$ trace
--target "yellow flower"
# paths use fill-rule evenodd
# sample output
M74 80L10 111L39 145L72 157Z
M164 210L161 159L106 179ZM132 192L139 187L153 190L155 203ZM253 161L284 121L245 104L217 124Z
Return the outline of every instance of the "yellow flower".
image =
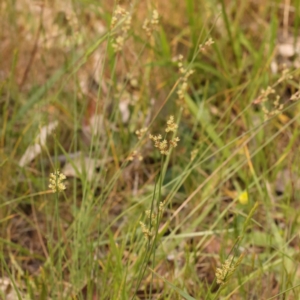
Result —
M239 197L238 199L241 204L246 205L248 202L248 193L247 191L243 191L239 196Z
M174 122L174 117L172 116L170 116L168 121L167 122L167 128L164 130L167 132L175 132L178 127L179 126L175 123Z

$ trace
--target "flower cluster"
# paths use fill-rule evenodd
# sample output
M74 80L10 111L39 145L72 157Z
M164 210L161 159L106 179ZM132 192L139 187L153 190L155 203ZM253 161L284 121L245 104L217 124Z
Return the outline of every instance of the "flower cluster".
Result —
M111 22L111 30L113 30L116 26L119 21L121 24L121 32L113 41L112 47L113 47L115 52L118 52L122 50L124 43L126 37L131 25L131 17L128 11L125 10L125 9L118 5L115 10L112 17Z
M188 82L187 84L188 79L194 72L194 70L189 70L183 67L183 57L184 56L180 55L178 57L178 65L179 71L181 75L179 86L177 92L179 100L179 104L183 104L181 103L184 102L184 98L185 92L186 92L188 87Z
M147 225L143 222L140 222L140 223L142 230L143 233L146 239L149 240L153 235L152 231L150 230L154 227L152 226L157 226L157 222L162 216L165 206L165 201L161 202L160 202L156 214L155 212L150 210L150 209L145 211L145 214L150 224L148 229Z
M138 89L139 87L139 82L137 78L132 74L131 73L127 73L126 76L126 81L128 81L130 85L130 87L134 89Z
M283 108L283 104L280 104L280 96L275 94L277 93L275 91L272 87L268 86L266 90L262 90L260 95L257 99L252 102L255 104L261 104L262 110L263 111L265 120L266 120L275 115L280 113L281 112ZM270 97L274 99L275 96L275 99L272 104L272 108L267 108L266 104L270 99Z
M217 268L216 271L215 276L216 274L216 279L217 283L223 285L227 282L234 272L234 270L233 257L229 257L221 266L221 268Z
M272 109L268 109L265 105L262 105L262 110L264 113L265 120L266 120L273 116L279 114L282 110L284 105L279 103L280 99L279 95L278 94L273 102L273 107Z
M210 39L209 37L209 41L208 39L204 44L200 44L199 47L200 52L205 52L207 48L211 46L211 45L215 43L214 42L211 37Z
M169 153L170 148L168 146L168 142L166 139L162 140L162 136L160 134L156 136L154 136L150 134L149 137L154 142L154 146L159 149L160 153L164 155L168 155ZM169 146L171 147L175 147L177 146L179 141L180 141L179 137L175 137L173 140L169 140Z
M255 98L257 99L253 101L253 104L258 104L263 103L267 101L269 96L272 94L275 94L275 90L271 87L269 85L265 91L263 88L258 98Z
M152 237L152 233L147 227L145 223L141 222L140 223L142 230L142 231L144 235L147 240L151 238Z
M171 147L175 148L180 140L179 137L175 137L175 138L169 140L165 139L163 139L161 134L155 135L149 134L149 139L151 139L154 143L154 147L159 149L160 153L164 155L168 155ZM174 124L174 117L172 116L170 116L168 122L167 120L167 125L165 130L167 134L169 132L174 132L177 130L178 126L175 122Z
M159 23L159 15L157 10L153 10L152 14L151 19L145 19L145 20L142 27L143 29L149 37L152 35L153 31L155 31L156 30Z
M151 215L151 210L146 210L145 212L146 216L151 222L152 225L155 225L157 220L157 216L156 214L152 212L152 213Z
M167 122L167 128L164 130L167 132L175 132L177 130L178 126L175 122L174 124L174 116L170 116L168 121Z
M59 170L57 170L50 174L49 183L49 187L52 191L54 193L58 192L57 193L61 192L67 188L63 182L66 178L66 176L58 171Z
M276 92L274 88L278 85L284 81L289 80L293 78L289 69L287 69L285 65L282 66L281 74L280 78L271 86L269 86L265 89L262 89L261 93L260 94L253 102L253 104L260 104L263 112L264 114L264 119L267 120L272 117L281 113L284 107L284 103L280 103L280 97ZM290 98L291 101L295 101L300 99L300 91L296 91Z
M160 214L162 214L165 207L166 201L161 202L163 201L161 201L159 204L159 208L158 209Z
M286 67L284 64L282 69L280 78L277 80L276 84L278 84L286 80L289 80L293 78L294 77L290 74L290 70L286 68Z
M144 160L143 159L143 156L138 153L138 151L134 150L129 156L127 159L128 161L132 161L136 158L140 161Z
M221 285L222 285L226 284L235 271L242 261L243 257L243 253L235 262L233 256L231 256L222 264L221 268L217 268L215 274L217 283Z
M123 47L124 43L124 37L122 36L118 36L114 41L112 45L113 48L116 53L121 51Z
M299 100L300 98L300 91L298 91L292 95L290 99L290 100L295 101Z
M154 143L154 147L159 149L160 153L166 155L168 154L168 143L166 139L162 140L162 136L160 134L156 136L151 134L150 133L149 137Z
M146 127L135 131L135 133L140 141L141 138L142 140L142 138L147 131L149 129Z
M177 147L179 141L180 141L179 137L175 137L173 140L169 140L169 142L170 146L174 148Z
M111 29L114 29L118 21L122 20L123 19L125 20L121 30L127 33L129 31L131 23L131 17L127 11L123 8L120 6L118 4L113 14L111 21Z

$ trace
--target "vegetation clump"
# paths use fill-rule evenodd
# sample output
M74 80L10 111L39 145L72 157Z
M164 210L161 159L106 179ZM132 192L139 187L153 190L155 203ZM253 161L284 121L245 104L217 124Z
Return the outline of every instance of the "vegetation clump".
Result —
M294 1L240 1L239 6L233 1L178 1L82 1L6 1L0 3L1 32L0 60L0 299L87 299L300 299L300 287L298 258L300 177L298 156L300 128L299 89L299 5Z

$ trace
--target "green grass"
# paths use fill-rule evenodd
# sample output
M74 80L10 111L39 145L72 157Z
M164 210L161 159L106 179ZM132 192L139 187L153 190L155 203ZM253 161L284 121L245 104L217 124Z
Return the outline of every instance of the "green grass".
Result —
M299 1L291 1L290 8L285 1L265 1L261 4L249 0L243 1L170 1L156 4L137 0L122 6L132 14L132 23L121 52L115 53L112 45L121 33L125 20L121 20L114 29L110 29L113 8L93 0L45 4L41 14L34 4L21 0L18 6L8 0L1 4L1 32L0 86L0 298L29 299L298 299L300 295L299 266L299 154L299 105L289 99L299 88L298 58L281 56L277 47L286 31L296 45L299 28ZM55 121L59 122L57 128L42 142L40 152L20 167L20 160L28 148L38 143L37 137L43 127ZM162 155L149 138L149 133L170 139L179 136L180 142L168 155ZM176 94L182 83L175 56L183 55L183 68L196 71L188 79L188 87L180 103ZM66 173L66 191L53 194L49 189L49 175L57 169ZM142 29L144 18L150 17L154 8L158 10L160 24L150 37ZM225 261L234 257L225 285L220 285L215 274ZM172 114L179 128L175 132L165 133L166 123ZM272 113L277 94L283 109L266 118L264 107ZM260 97L269 85L276 91L264 103ZM139 140L134 132L148 126L148 132ZM198 48L211 39L215 42L203 51ZM282 73L283 63L288 67L287 76ZM285 25L283 18L288 11L289 22ZM137 154L132 161L127 159L135 150ZM95 116L97 127L89 126ZM275 63L279 69L272 72ZM153 217L147 218L147 209Z

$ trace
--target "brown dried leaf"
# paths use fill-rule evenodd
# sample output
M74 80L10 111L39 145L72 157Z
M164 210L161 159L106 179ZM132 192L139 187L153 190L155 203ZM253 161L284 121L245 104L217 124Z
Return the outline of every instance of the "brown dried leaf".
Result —
M91 181L95 179L96 172L96 168L98 168L101 166L102 162L101 160L87 157L77 157L71 162L73 163L67 163L62 170L62 173L66 175L68 177L74 177L79 178L83 175L85 174L88 181Z
M19 162L19 166L22 167L26 166L29 163L34 159L41 153L42 149L46 144L46 140L48 135L58 126L58 121L54 121L45 126L41 127L40 132L37 136L35 140L36 142L35 144L28 147L25 152L21 158Z

